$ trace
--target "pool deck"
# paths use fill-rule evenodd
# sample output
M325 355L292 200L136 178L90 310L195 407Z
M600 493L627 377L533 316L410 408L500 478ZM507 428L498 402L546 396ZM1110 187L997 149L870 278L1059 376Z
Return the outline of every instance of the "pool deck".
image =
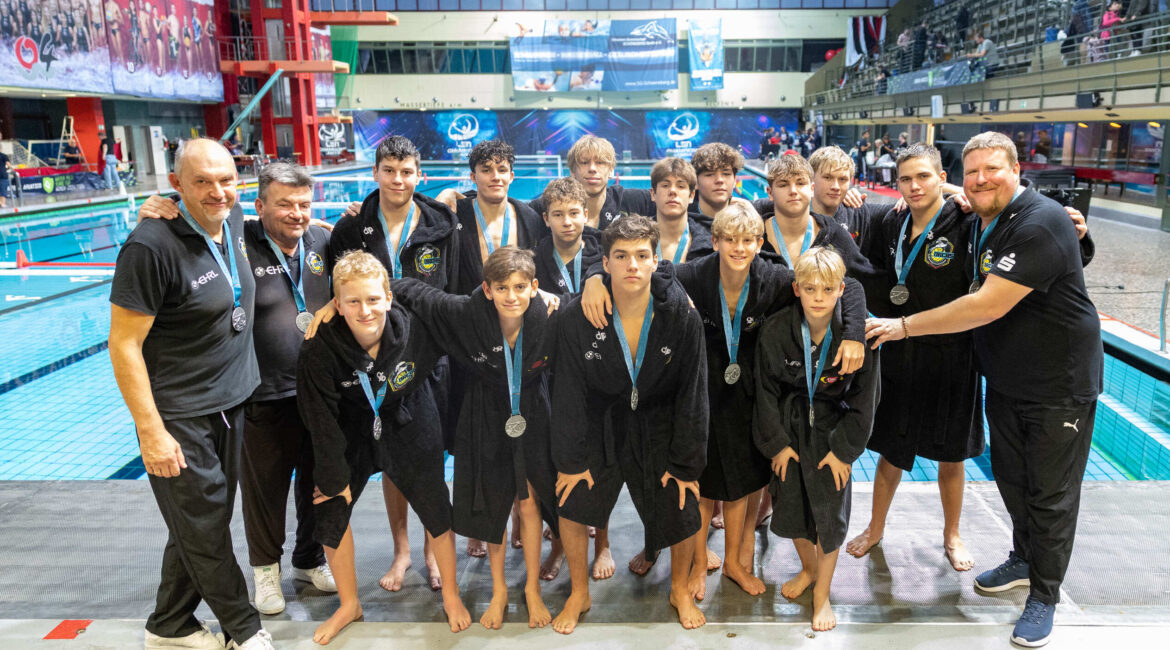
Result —
M694 633L681 630L665 596L669 587L668 554L643 578L633 576L623 565L640 548L642 529L631 503L624 494L611 520L611 543L619 567L613 579L591 582L593 606L574 635L564 639L548 629L528 630L523 597L522 552L506 551L510 604L504 630L489 633L476 623L462 635L451 635L443 623L440 598L425 585L420 543L414 546L414 564L400 593L383 592L376 581L393 557L383 504L375 489L357 504L353 517L360 592L366 620L350 627L329 647L347 650L374 647L393 639L396 647L547 647L554 645L625 647L812 647L927 648L944 643L957 648L1003 648L1027 593L1023 588L985 597L972 589L974 575L1007 556L1011 526L993 483L967 484L962 532L978 564L973 572L953 572L941 549L941 513L934 484L902 484L882 544L862 559L841 555L831 596L840 626L832 632L814 634L808 627L812 597L807 593L791 601L779 595L778 585L795 573L798 561L790 543L771 534L758 536L756 572L768 584L764 595L752 598L716 572L708 577L708 597L701 605L710 623ZM0 529L0 543L18 558L0 576L0 635L23 648L141 647L143 621L151 610L166 533L146 483L139 481L0 483L0 502L6 525ZM1057 612L1053 647L1157 647L1170 631L1170 554L1161 551L1170 516L1164 497L1168 482L1085 482L1077 540ZM312 629L336 608L337 598L286 578L283 585L288 607L283 614L263 618L281 648L310 648ZM460 537L458 575L464 601L477 622L491 597L488 560L466 558ZM851 536L867 524L872 486L858 482L855 486ZM66 620L95 621L77 641L43 641L43 637ZM557 613L569 592L567 569L543 587L547 606ZM231 524L236 554L252 586L239 512ZM711 550L722 553L722 534L710 537ZM422 528L410 517L411 537L420 541ZM89 505L78 511L79 496ZM211 617L204 605L197 615Z

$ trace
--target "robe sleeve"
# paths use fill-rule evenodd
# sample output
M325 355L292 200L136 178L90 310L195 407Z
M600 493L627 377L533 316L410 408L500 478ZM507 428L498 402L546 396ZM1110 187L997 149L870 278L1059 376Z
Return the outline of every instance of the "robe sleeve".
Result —
M701 320L697 311L689 307L680 325L682 330L676 343L676 349L683 353L674 357L679 367L668 371L676 374L679 379L674 397L674 423L667 461L667 470L678 479L684 481L697 481L706 464L709 409L707 390L707 376L706 349Z
M403 278L394 281L392 286L393 296L412 312L419 325L428 329L434 342L449 354L454 354L466 328L467 318L464 314L467 304L471 297L451 295L412 278Z
M780 339L785 323L778 321L774 315L770 320L766 322L757 342L755 375L756 379L756 389L755 412L753 420L753 436L756 446L763 455L770 459L792 444L792 439L785 427L785 423L780 408L783 389L779 380L779 373L784 363L784 354Z
M335 496L343 491L350 483L350 471L345 457L346 437L338 422L338 407L340 395L330 371L335 366L323 349L324 345L311 339L302 346L297 365L297 408L306 427L310 432L315 466L313 475L316 486L327 496Z
M829 448L840 461L851 464L863 453L871 433L875 409L878 402L880 389L879 382L880 375L878 355L867 347L865 361L862 368L855 373L848 388L840 401L847 409L828 436Z
M555 468L559 473L576 474L589 469L586 440L589 417L587 410L587 390L583 352L575 334L584 326L584 318L578 309L560 316L555 331L557 343L554 369L550 444Z
M866 302L864 288L856 279L847 277L844 282L845 288L841 299L843 326L843 339L865 343Z
M1094 257L1095 253L1095 244L1090 233L1087 232L1084 237L1079 240L1079 248L1081 256L1082 268L1087 267Z

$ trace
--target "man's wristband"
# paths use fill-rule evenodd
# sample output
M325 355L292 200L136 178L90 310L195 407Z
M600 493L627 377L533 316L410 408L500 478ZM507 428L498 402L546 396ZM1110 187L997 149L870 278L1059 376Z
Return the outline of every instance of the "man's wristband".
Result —
M908 339L910 336L907 323L907 316L903 315L901 318L901 322L903 330L904 338Z

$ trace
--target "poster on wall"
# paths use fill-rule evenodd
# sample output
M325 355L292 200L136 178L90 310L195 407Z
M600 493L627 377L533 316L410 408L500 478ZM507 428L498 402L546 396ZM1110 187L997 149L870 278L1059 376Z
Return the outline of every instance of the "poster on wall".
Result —
M675 18L648 20L553 20L534 25L516 24L519 34L511 40L510 51L514 89L538 92L569 91L627 91L677 89L677 43Z
M723 89L724 51L720 18L689 19L688 45L690 89L694 91Z
M319 110L328 110L337 106L334 79L333 73L314 74L314 81L316 105ZM312 53L312 59L319 61L332 61L331 34L329 26L322 28L315 27L311 28Z
M604 110L568 110L444 111L434 112L404 111L361 111L353 113L355 147L358 160L372 161L374 148L388 135L402 135L412 140L425 160L462 160L477 142L498 138L512 144L517 154L548 154L564 156L576 140L584 135L594 135L611 141L620 158L625 150L636 160L653 160L672 155L689 158L697 147L710 142L724 142L737 147L746 158L758 155L759 139L768 127L795 129L799 125L799 109L775 109L764 112L738 110L680 111Z
M111 47L109 63L115 93L149 97L223 101L222 77L219 71L219 52L215 37L214 11L213 0L107 0L107 8L118 7L116 12L107 12L114 17L107 25Z
M68 90L88 92L111 93L113 89L108 71L109 59L107 39L100 0L22 0L18 2L0 2L0 85L31 88Z

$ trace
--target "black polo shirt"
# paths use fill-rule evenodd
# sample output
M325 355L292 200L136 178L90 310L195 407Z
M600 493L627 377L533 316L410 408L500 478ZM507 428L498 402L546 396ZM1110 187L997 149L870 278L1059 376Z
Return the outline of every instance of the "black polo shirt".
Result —
M255 284L247 253L255 251L246 244L242 214L237 204L228 219L232 241L221 244L221 253L227 261L226 244L235 247L235 262L242 290L240 301L247 314L246 329L237 333L230 324L234 301L230 277L225 277L202 235L180 218L171 220L145 219L137 225L119 252L111 289L110 302L123 308L156 317L142 348L155 404L163 419L189 418L231 408L247 400L260 381L251 337L254 320Z
M1010 203L981 249L979 275L983 279L992 274L1033 289L1002 318L974 330L975 351L990 388L1014 398L1045 403L1094 400L1102 390L1103 354L1099 318L1086 290L1076 230L1063 207L1029 188ZM966 268L971 269L972 260L968 256ZM978 246L977 239L968 246Z
M253 394L251 401L278 399L296 395L296 363L304 335L295 324L298 311L291 284L265 235L261 221L253 220L245 223L246 242L250 255L251 268L256 284L254 342L260 377L260 385ZM301 238L305 251L305 263L302 269L299 248L291 257L281 253L294 281L301 281L308 312L314 313L331 299L330 276L326 267L329 231L312 224Z

